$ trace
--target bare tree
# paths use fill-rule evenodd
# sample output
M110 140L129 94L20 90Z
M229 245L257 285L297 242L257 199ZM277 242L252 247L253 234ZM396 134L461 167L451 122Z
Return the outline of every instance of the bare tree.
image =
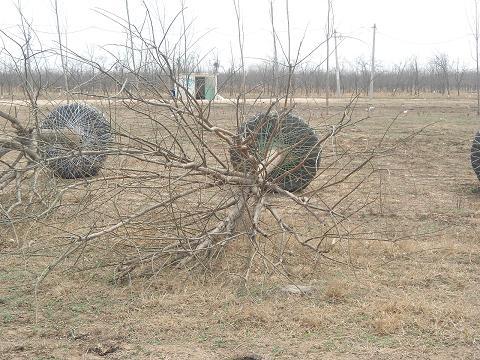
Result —
M450 83L449 78L451 66L450 61L447 54L443 53L434 56L431 60L431 64L433 69L438 76L441 80L441 85L442 83L441 90L442 94L448 93L446 94L450 97Z
M410 67L412 75L412 88L414 96L418 96L419 94L419 71L417 59L418 58L414 57L411 62Z
M355 60L355 81L354 79L355 85L355 92L358 92L360 90L368 94L369 84L371 84L371 73L368 69L368 62L364 58L360 57ZM360 75L360 79L356 78ZM358 83L360 80L360 84Z
M464 83L466 73L466 69L464 65L460 66L459 61L458 59L455 64L454 73L454 78L457 91L457 96L460 96L460 92L462 87L463 81Z
M392 96L395 96L396 95L402 81L402 80L405 70L407 63L405 62L406 63L401 63L397 65L394 65L393 71L396 73L396 77L392 94Z

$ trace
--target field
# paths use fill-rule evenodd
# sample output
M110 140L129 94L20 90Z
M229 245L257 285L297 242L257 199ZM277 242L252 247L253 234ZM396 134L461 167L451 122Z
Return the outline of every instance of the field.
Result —
M374 162L382 174L382 203L358 215L355 221L369 220L381 225L390 241L358 241L346 245L352 259L350 266L323 259L315 262L300 249L292 247L288 265L292 278L286 279L274 273L254 272L245 287L232 272L224 263L205 275L184 270L166 270L153 276L119 284L111 283L112 269L100 268L87 271L69 271L65 268L54 270L43 282L38 292L33 291L32 280L52 261L46 256L37 258L25 255L29 246L39 246L36 234L20 228L24 240L20 245L9 238L0 239L0 359L57 359L70 358L98 359L380 359L480 359L480 185L471 168L469 154L474 132L480 127L473 97L421 99L380 98L374 100L375 108L370 110L367 99L358 100L355 117L368 119L338 136L337 143L362 147L381 138L392 119L399 115L385 136L386 145L398 144ZM297 102L295 110L315 127L327 118L323 102L311 100ZM234 108L227 104L215 104L212 110L211 121L230 129L234 128ZM140 123L120 107L116 115L118 121L143 131ZM313 290L303 294L284 292L282 288L293 281L297 284L313 286ZM339 116L347 100L332 100L331 117ZM298 226L308 226L293 213L290 220ZM234 244L229 251L242 252L242 244ZM54 236L46 241L45 248L55 243ZM113 169L117 160L111 159L107 165ZM7 225L1 225L3 235L8 233Z

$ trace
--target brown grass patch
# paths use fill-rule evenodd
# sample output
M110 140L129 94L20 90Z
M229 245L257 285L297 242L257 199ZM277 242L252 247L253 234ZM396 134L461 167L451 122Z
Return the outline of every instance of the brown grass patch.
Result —
M344 145L364 144L363 139L379 137L385 124L407 106L410 110L392 129L386 139L390 143L433 121L442 120L405 145L398 145L391 156L378 159L378 168L386 169L382 184L385 202L351 219L359 223L365 221L386 230L385 237L395 242L386 243L368 237L363 230L349 243L336 243L330 253L350 263L344 266L310 254L303 248L289 247L280 266L300 284L312 285L318 290L306 295L286 295L275 290L291 281L257 258L246 291L238 275L244 270L248 241L233 244L211 269L189 272L177 270L166 271L149 278L112 284L112 268L104 267L113 247L109 240L94 243L76 262L67 262L49 277L36 295L32 288L33 280L48 264L61 244L51 223L68 230L79 228L74 215L84 200L80 192L66 196L62 212L52 215L47 223L15 228L5 225L0 226L0 352L4 358L99 358L95 353L119 347L105 358L225 359L243 353L256 353L267 359L357 359L454 358L475 359L479 355L480 291L480 195L471 189L480 187L467 160L473 133L478 126L471 99L434 100L379 99L373 117L337 140ZM214 122L233 129L234 109L226 105L216 106L211 111ZM314 124L322 124L322 104L298 104L295 110ZM313 234L316 230L291 208L283 210L293 224ZM157 228L137 234L135 245L149 243ZM118 120L133 125L135 118L121 109ZM119 198L120 206L137 205L134 198ZM38 251L29 258L22 255L34 245ZM82 215L104 221L100 218L84 209ZM112 158L107 164L114 171L118 159ZM1 194L1 201L12 201L11 194ZM268 249L273 252L280 244L270 241ZM358 117L363 115L366 100L360 104ZM327 200L337 194L326 193L318 195ZM137 125L138 130L148 135L148 128ZM154 220L161 226L161 213Z

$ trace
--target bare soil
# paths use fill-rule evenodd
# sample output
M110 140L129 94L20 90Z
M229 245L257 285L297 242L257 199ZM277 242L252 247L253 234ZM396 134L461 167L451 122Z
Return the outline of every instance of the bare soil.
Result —
M217 270L202 275L182 270L167 270L148 278L133 279L125 284L112 283L112 269L104 268L82 271L60 268L49 275L35 294L31 281L49 264L48 253L25 257L24 248L38 243L39 235L26 229L18 229L22 237L21 245L6 235L0 239L0 359L246 359L250 358L279 359L480 359L480 185L470 165L469 155L474 133L480 126L473 97L446 99L412 99L382 98L373 101L374 108L365 100L359 99L355 116L360 118L370 113L370 118L338 137L339 144L362 147L381 138L392 119L399 115L386 136L386 143L391 144L414 133L418 134L377 160L376 165L382 169L382 205L362 214L364 218L381 223L390 242L357 240L348 245L357 266L340 264L324 259L313 261L311 256L293 252L287 261L296 283L313 286L313 291L305 294L285 293L280 289L290 281L272 273L254 272L246 287L230 272L228 264L220 264ZM328 117L321 100L298 101L295 110L315 127L340 114L346 100L335 101ZM217 103L212 110L212 120L230 129L235 129L233 105ZM124 110L118 109L117 120L147 134L141 123ZM309 226L293 213L292 220L297 226ZM12 232L8 225L1 225L2 235ZM55 241L52 234L51 243L42 236L46 250ZM241 252L243 248L239 243L228 251ZM265 105L251 106L250 114ZM113 158L107 167L116 166Z

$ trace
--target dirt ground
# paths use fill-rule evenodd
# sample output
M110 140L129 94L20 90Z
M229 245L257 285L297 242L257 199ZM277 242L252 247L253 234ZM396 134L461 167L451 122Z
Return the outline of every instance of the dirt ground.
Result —
M361 266L355 267L324 260L311 263L310 258L293 254L289 264L297 284L313 286L313 291L305 294L286 293L280 290L288 281L274 274L255 273L245 288L227 268L202 276L181 270L167 270L149 278L135 279L125 284L113 284L111 268L85 271L53 270L36 293L32 287L32 279L42 272L51 259L42 250L26 259L24 248L36 241L35 234L27 232L21 247L8 238L0 238L0 359L359 359L480 359L480 185L471 168L469 155L474 133L480 126L480 121L475 114L475 98L410 99L388 98L374 99L372 108L367 100L360 99L355 114L359 118L370 114L370 118L342 134L337 141L362 146L381 137L391 120L401 114L386 135L387 144L420 132L384 157L375 160L383 174L381 211L378 207L361 216L380 222L389 232L385 237L398 240L394 242L359 241L351 246L352 255ZM298 102L295 110L315 127L328 119L322 100L311 100ZM234 129L233 108L228 103L213 106L212 120ZM346 100L332 100L331 116L338 117ZM302 224L302 219L293 216L293 223Z

